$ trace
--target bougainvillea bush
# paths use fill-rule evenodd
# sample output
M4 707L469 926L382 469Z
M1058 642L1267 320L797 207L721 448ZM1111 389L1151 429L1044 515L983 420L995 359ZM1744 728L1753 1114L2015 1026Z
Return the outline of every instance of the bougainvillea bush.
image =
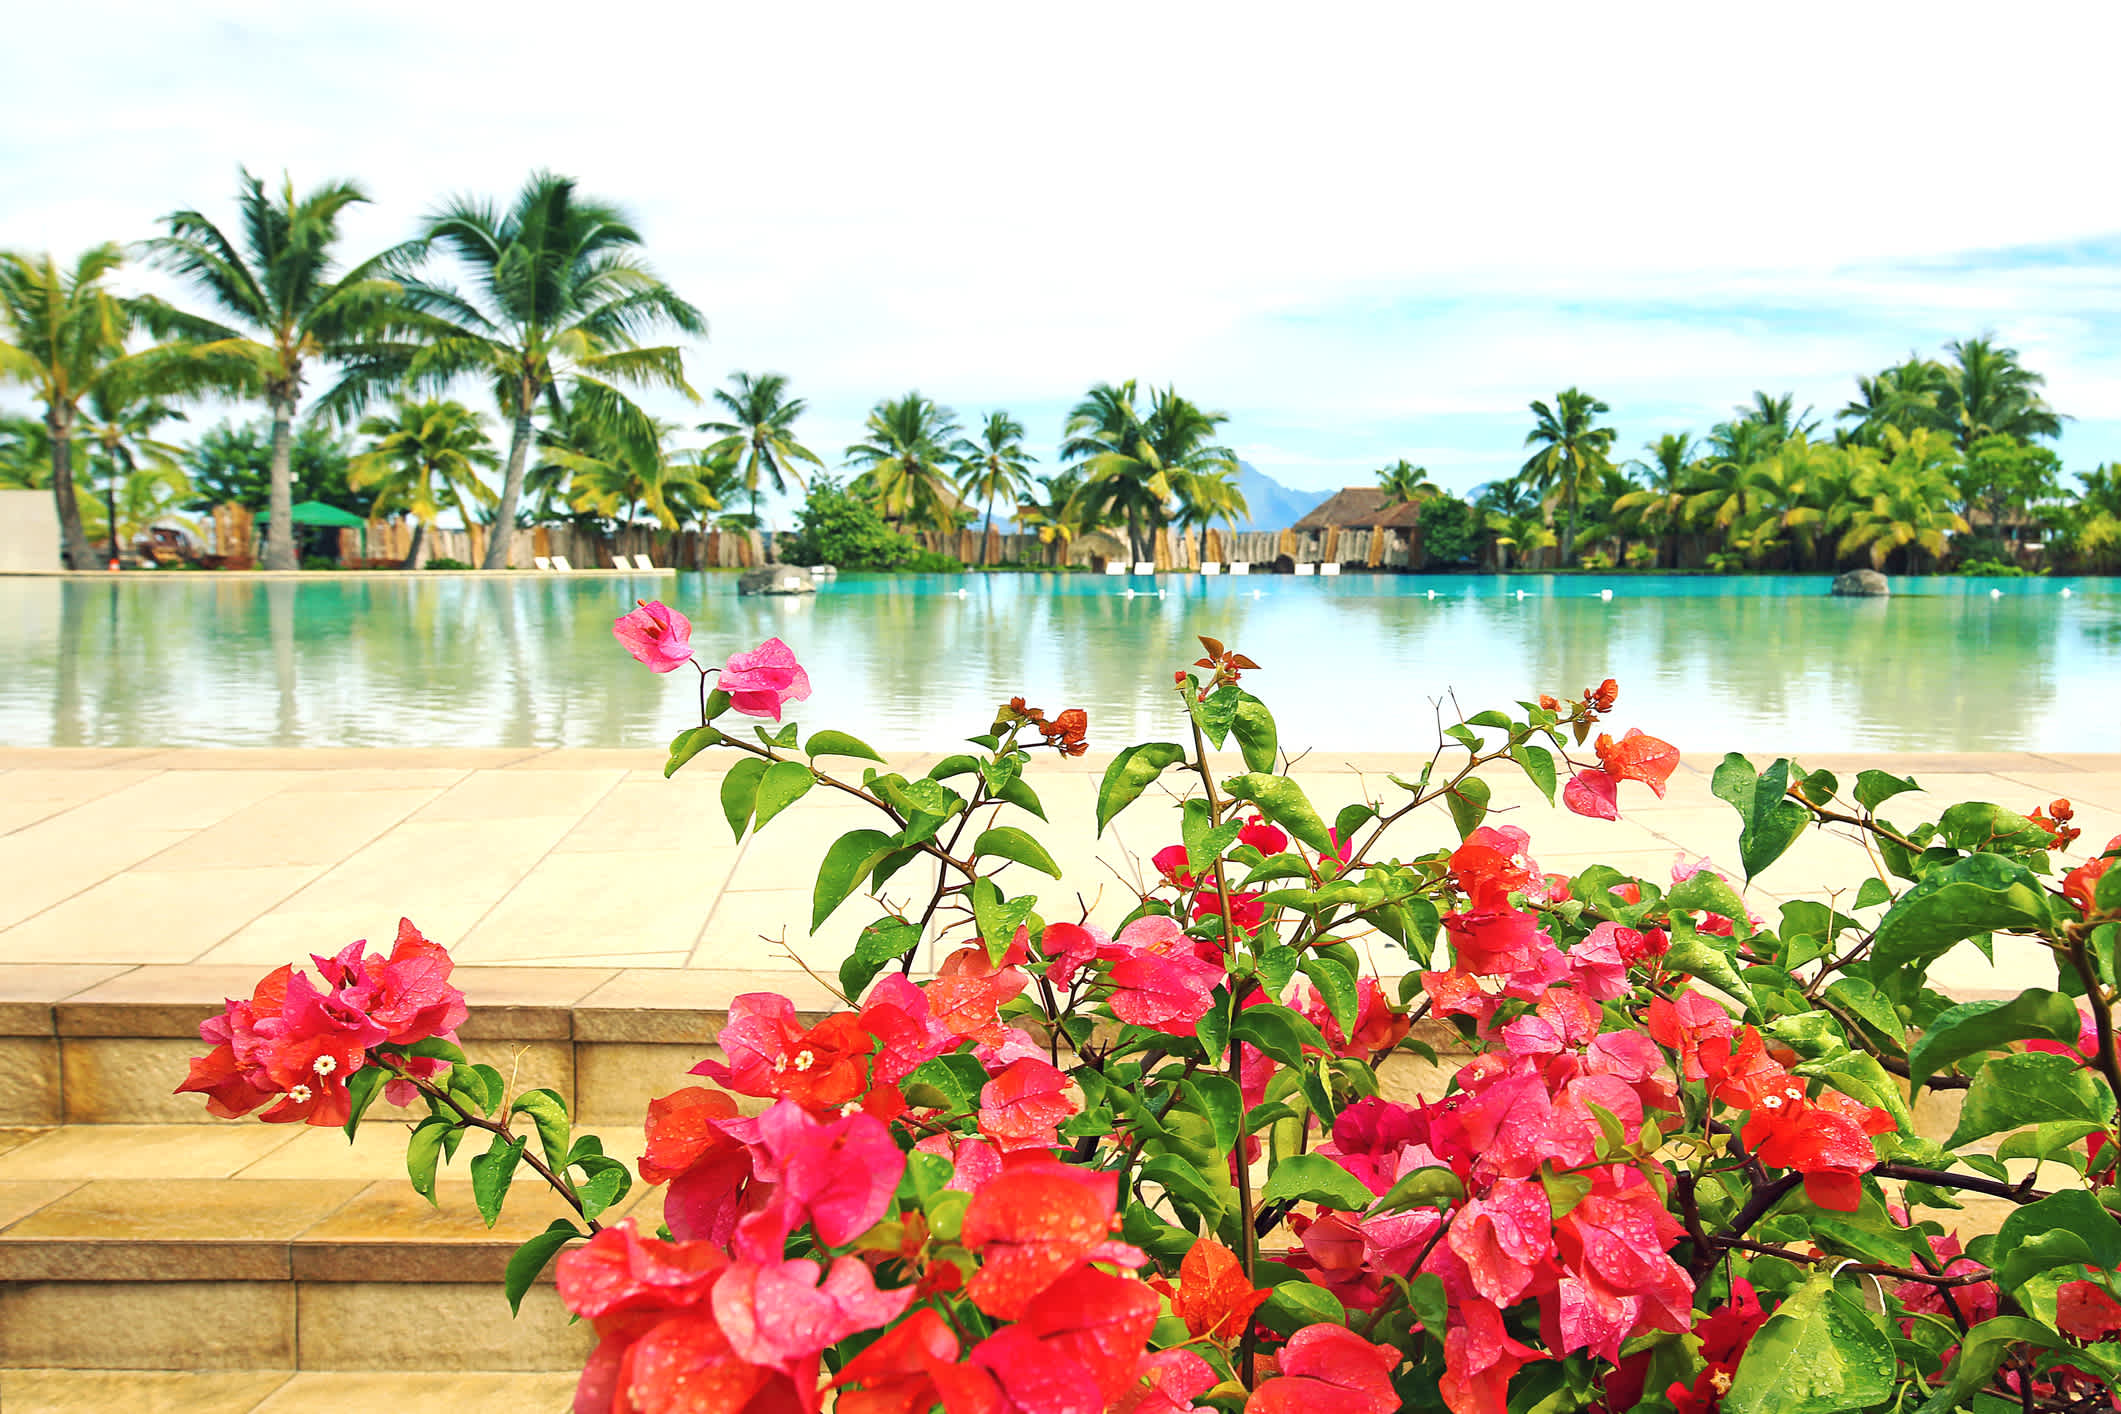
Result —
M1118 749L1097 786L1098 830L1146 794L1183 801L1143 888L1060 914L1042 908L1022 880L1061 871L1041 843L1037 757L1089 748L1086 716L1012 701L922 778L893 773L857 738L783 719L811 684L779 640L702 667L683 615L651 603L618 621L621 644L656 672L698 669L702 722L672 742L666 774L721 752L720 800L735 834L765 829L813 789L860 799L877 818L825 848L810 920L913 889L866 926L836 975L842 1006L819 1018L770 993L734 997L713 1059L649 1108L639 1180L664 1187L660 1213L601 1223L635 1179L543 1089L516 1094L453 1043L466 1011L445 951L407 924L388 957L355 945L303 972L282 968L201 1029L213 1048L185 1081L217 1114L355 1128L379 1092L426 1107L408 1142L411 1181L432 1199L437 1164L472 1138L471 1186L489 1223L527 1168L577 1213L521 1248L505 1283L511 1302L556 1258L559 1297L598 1333L576 1410L1000 1414L1598 1411L2084 1410L2121 1407L2115 1010L2121 843L2077 852L2069 807L1954 806L1932 822L1906 818L1910 779L1723 760L1712 786L1742 817L1736 881L1701 862L1649 880L1600 866L1568 878L1540 870L1526 832L1491 810L1486 772L1519 772L1578 814L1614 819L1635 791L1662 793L1679 754L1651 736L1606 731L1616 684L1445 722L1443 749L1371 800L1314 802L1290 775L1249 659L1210 639L1199 662L1144 687L1171 692L1172 738ZM1854 894L1753 916L1739 891L1812 827L1860 835L1878 867ZM1925 980L1940 957L2006 934L2053 956L2016 997L1955 1003ZM922 939L939 939L932 978L911 970ZM1233 741L1246 770L1222 775L1210 762ZM1352 944L1399 963L1372 976Z

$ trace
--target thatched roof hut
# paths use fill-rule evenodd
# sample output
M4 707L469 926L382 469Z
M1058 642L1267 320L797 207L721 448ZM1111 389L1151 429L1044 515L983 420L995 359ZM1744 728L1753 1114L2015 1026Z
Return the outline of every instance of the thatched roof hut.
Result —
M1387 493L1376 487L1350 487L1340 490L1297 522L1293 529L1299 532L1323 531L1330 528L1349 529L1385 528L1410 530L1419 524L1420 504L1389 501Z

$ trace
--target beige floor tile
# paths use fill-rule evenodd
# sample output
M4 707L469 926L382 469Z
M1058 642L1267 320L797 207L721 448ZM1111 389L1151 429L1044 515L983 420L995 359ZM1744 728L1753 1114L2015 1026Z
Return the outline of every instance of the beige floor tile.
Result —
M704 863L719 852L733 859L738 851L719 803L717 787L682 778L674 781L623 782L593 806L556 846L558 852L569 852L686 849Z
M417 790L307 791L279 794L253 804L155 857L146 867L155 871L246 866L338 864L441 793L436 789Z
M287 786L284 793L387 791L412 790L441 792L457 784L470 774L470 768L436 767L378 767L372 769L344 768L308 772Z
M0 1280L19 1282L79 1281L134 1282L213 1280L236 1282L286 1282L293 1275L289 1245L295 1237L353 1199L364 1185L350 1181L241 1181L156 1179L91 1181L11 1225L0 1248Z
M60 819L77 829L105 829L196 830L206 828L295 783L300 778L292 772L168 770L66 812Z
M64 816L0 837L0 878L8 882L0 895L0 928L8 927L34 916L189 838L189 831L116 828L107 830L79 829L63 823Z
M52 1026L52 1010L57 1003L126 972L127 964L0 963L0 1035L46 1035Z
M0 1409L27 1414L102 1414L121 1409L131 1414L243 1414L290 1380L289 1371L183 1372L136 1371L0 1370ZM357 1406L339 1405L339 1410L351 1410Z
M365 938L379 950L387 951L396 933L397 918L411 917L429 938L451 947L469 929L488 905L442 897L435 886L403 889L395 897L362 907L350 906L341 910L295 910L284 906L257 918L200 956L201 963L239 965L261 972L281 963L304 963L311 954L331 955L358 938Z
M176 962L195 960L234 931L282 901L322 871L315 867L274 867L162 873L128 872L107 880L0 934L0 950L16 961L89 961Z
M454 952L464 962L528 961L541 958L594 956L600 953L652 954L690 951L712 910L718 891L714 880L701 878L689 853L675 851L556 854L547 857L468 934Z
M802 971L801 966L789 955L791 951L820 973L831 977L865 925L877 917L873 906L867 910L852 900L829 919L815 938L808 933L812 904L811 891L807 889L725 894L708 922L691 956L691 966L756 970L768 972Z
M18 1220L31 1214L79 1187L81 1181L66 1179L17 1180L0 1176L0 1229L4 1229Z
M174 1125L118 1124L63 1126L0 1157L0 1177L13 1180L210 1179L231 1177L293 1140L299 1127L254 1122Z
M623 773L616 769L586 770L478 771L423 808L415 818L420 822L480 821L541 816L564 816L577 821L621 780Z
M404 1372L301 1372L290 1379L256 1407L257 1414L352 1414L356 1411L413 1410L448 1410L455 1414L512 1414L565 1408L572 1399L578 1376L567 1372L518 1372L445 1374Z
M5 834L146 780L151 773L118 769L96 770L76 770L52 768L30 768L10 770L0 784L0 834Z

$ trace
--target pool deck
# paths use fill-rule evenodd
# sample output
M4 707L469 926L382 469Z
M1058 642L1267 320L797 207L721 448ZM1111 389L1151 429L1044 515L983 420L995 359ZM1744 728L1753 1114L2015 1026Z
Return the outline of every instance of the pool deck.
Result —
M806 938L815 866L832 837L873 822L864 808L831 791L813 791L760 835L733 844L717 798L722 760L711 753L666 782L656 750L139 750L0 748L0 1000L34 970L43 997L63 969L86 989L107 987L133 968L165 969L140 976L240 979L362 937L386 943L402 914L473 967L585 970L583 984L686 970L686 995L786 985L805 991L804 965L827 977L878 907L858 897ZM1715 756L1689 756L1663 799L1624 785L1620 822L1588 820L1549 806L1515 773L1492 772L1500 817L1527 829L1542 868L1572 873L1596 861L1662 879L1682 848L1734 866L1737 815L1708 790ZM1029 774L1052 822L1038 832L1063 868L1063 882L1018 869L1051 916L1076 912L1078 894L1100 918L1122 914L1152 852L1177 838L1176 795L1151 793L1096 838L1093 800L1104 757L1035 761ZM2121 755L1998 753L1808 757L1805 764L1848 772L1871 766L1914 775L1930 796L1899 816L1981 798L2025 810L2059 796L2073 800L2088 849L2121 832ZM1860 842L1814 830L1751 887L1747 898L1765 915L1781 900L1851 890L1873 867ZM1327 818L1345 802L1397 795L1384 773L1419 770L1406 755L1312 752L1294 773ZM1940 981L1973 992L2028 985L2024 959L1951 959ZM1402 853L1418 853L1454 838L1441 808L1394 831ZM919 906L911 867L887 889L891 901ZM905 755L892 765L913 775L937 758Z

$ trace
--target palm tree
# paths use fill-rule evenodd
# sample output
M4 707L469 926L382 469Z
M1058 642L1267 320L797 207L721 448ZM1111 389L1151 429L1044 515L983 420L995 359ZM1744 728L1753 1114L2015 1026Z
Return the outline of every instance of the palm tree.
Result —
M667 441L678 430L673 423L655 422L655 440L645 448L597 418L577 415L571 408L540 434L540 470L550 467L566 475L566 499L574 510L611 522L615 529L632 528L643 509L668 532L681 528L680 507L673 504L672 496L697 488L701 465L697 454L673 453ZM682 507L689 513L698 505L696 496Z
M604 423L638 451L651 454L659 442L655 424L622 388L662 387L697 400L683 374L682 351L674 345L644 346L641 337L660 328L703 336L706 322L694 306L680 298L637 256L641 238L616 206L577 198L574 180L542 172L534 173L505 214L486 201L458 197L431 220L423 241L448 249L471 274L472 294L435 284L415 284L409 294L433 323L411 368L414 376L435 389L462 374L487 378L510 428L510 443L496 519L501 526L514 525L533 439L532 420L541 405L556 417L564 401L570 416ZM482 568L506 568L511 536L504 531L489 543Z
M1808 406L1801 413L1794 410L1795 392L1787 392L1778 397L1757 389L1750 403L1738 405L1734 409L1741 422L1751 423L1765 430L1770 449L1793 437L1811 437L1820 425Z
M2079 568L2105 572L2121 562L2121 466L2102 464L2090 472L2076 473L2081 485L2081 492L2065 518L2065 531L2068 547Z
M402 276L419 252L415 242L395 246L339 272L334 259L345 211L369 199L354 183L329 182L298 198L289 178L275 194L244 170L238 194L240 243L200 212L183 210L163 218L168 233L146 243L153 262L189 281L233 322L187 316L166 321L193 342L192 353L227 392L265 398L273 425L266 568L296 568L290 445L306 374L318 363L337 363L340 379L317 400L316 411L342 421L402 375L412 350L408 337L415 320L405 304Z
M0 413L0 489L48 489L51 469L47 428L41 420Z
M1606 403L1573 387L1558 394L1553 407L1536 399L1531 405L1536 425L1525 437L1525 445L1539 448L1520 469L1550 502L1558 497L1564 507L1564 524L1559 543L1560 559L1566 564L1573 556L1579 498L1586 486L1593 486L1606 461L1615 434L1613 428L1597 426L1596 418L1611 411Z
M962 438L955 413L914 391L900 398L880 401L864 421L868 440L848 446L845 453L846 464L863 469L849 485L849 493L871 503L887 519L903 523L923 519L942 531L953 527L958 503L946 466L973 454L973 446Z
M1442 489L1431 480L1425 467L1413 465L1401 458L1389 466L1379 469L1376 474L1379 488L1385 493L1387 507L1417 503L1442 493Z
M981 564L988 563L987 549L992 536L993 502L998 497L1013 499L1030 480L1030 463L1037 461L1024 448L1025 427L1005 412L992 412L960 465L960 486L965 498L983 503L986 527L982 536Z
M1872 568L1882 569L1895 549L1907 547L1927 552L1935 561L1947 553L1949 533L1964 533L1969 525L1952 507L1955 492L1948 473L1958 462L1957 450L1940 434L1923 428L1909 435L1890 428L1884 434L1884 455L1867 449L1850 482L1854 499L1837 549L1843 556L1868 547Z
M367 450L354 458L349 469L349 485L376 492L371 514L401 511L415 519L414 537L403 568L423 569L431 553L430 534L435 517L446 507L455 510L466 527L474 523L473 506L492 507L498 499L478 474L499 466L482 418L459 402L402 400L387 413L366 417L357 428L362 435L375 439Z
M129 523L122 513L115 524L106 525L112 560L120 554L121 531L129 534L152 524L152 514L167 501L169 510L193 493L191 483L178 466L185 449L154 436L161 423L187 420L185 414L155 399L123 400L108 387L99 387L90 397L90 418L83 424L90 467L90 485L100 479L106 490L105 508L116 506L122 494L136 512Z
M1038 478L1037 483L1043 490L1044 498L1019 502L1016 512L1018 522L1034 529L1042 544L1049 546L1049 563L1059 563L1073 539L1099 527L1098 520L1090 510L1083 494L1086 479L1080 468L1065 468L1054 474Z
M1842 408L1836 418L1856 424L1850 431L1850 439L1860 445L1878 446L1884 427L1896 427L1906 434L1922 427L1938 428L1949 425L1940 405L1949 388L1949 378L1942 364L1911 354L1907 360L1872 377L1858 377L1858 396Z
M1173 478L1179 506L1175 519L1182 535L1195 527L1200 531L1200 561L1207 560L1207 531L1218 519L1233 528L1250 516L1249 505L1232 472L1212 467L1203 471L1181 471Z
M1663 533L1660 562L1676 569L1679 560L1678 537L1686 503L1684 488L1695 470L1695 442L1687 432L1662 434L1655 443L1644 444L1650 458L1633 463L1650 476L1652 485L1623 494L1614 501L1614 511L1630 517L1648 533Z
M806 400L785 397L789 379L778 373L756 375L740 372L730 375L736 393L716 388L711 397L729 414L727 419L700 423L699 431L724 434L706 449L709 454L742 453L742 485L750 493L752 522L757 525L761 481L770 483L776 493L785 493L790 480L801 486L803 479L792 463L799 459L821 468L826 465L818 456L793 439L791 427L807 406Z
M2023 441L2060 436L2062 420L2038 394L2046 378L2023 368L2016 350L1996 346L1991 337L1955 341L1945 346L1953 361L1945 370L1947 385L1939 405L1963 454L1985 435L2005 434Z
M125 346L138 320L160 317L159 307L118 296L104 283L125 259L119 245L107 243L87 250L67 269L48 254L37 260L18 253L0 253L0 380L24 384L43 407L43 442L67 568L92 569L96 557L83 530L74 457L86 403L108 410L122 407L149 385L171 382L167 345L128 354Z
M1239 473L1235 451L1210 441L1229 415L1205 410L1170 389L1152 390L1152 405L1146 417L1136 410L1137 384L1131 379L1119 385L1097 384L1070 412L1060 453L1065 461L1081 465L1086 480L1083 491L1090 512L1127 522L1131 553L1138 559L1153 555L1153 536L1166 522L1182 476L1222 472L1234 478Z

